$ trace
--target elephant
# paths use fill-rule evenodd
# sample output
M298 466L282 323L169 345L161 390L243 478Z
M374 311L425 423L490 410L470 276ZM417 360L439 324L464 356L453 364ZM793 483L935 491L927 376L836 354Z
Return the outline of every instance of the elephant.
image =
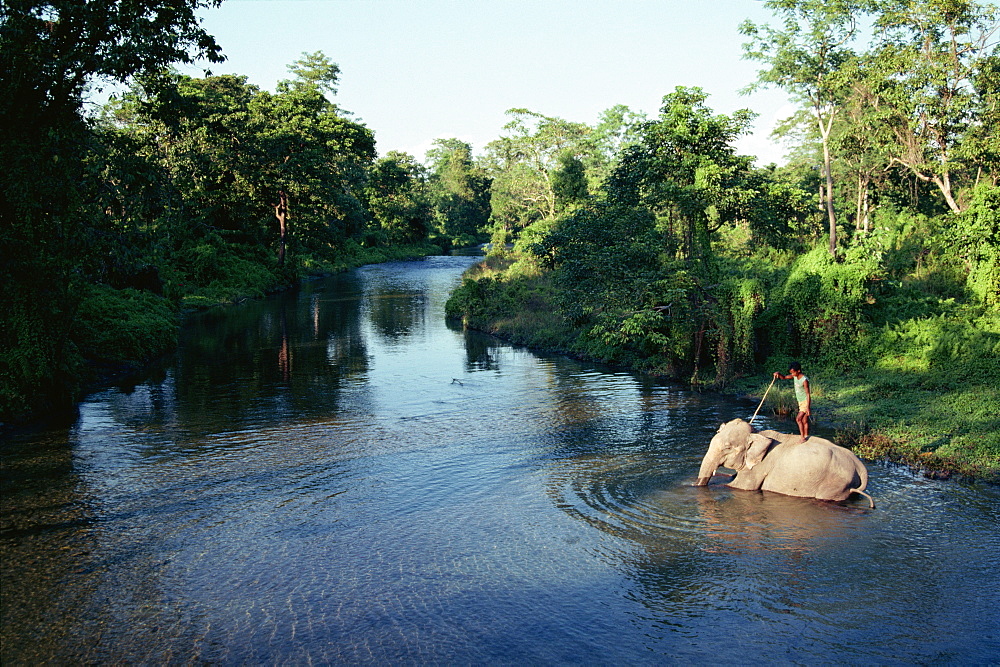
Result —
M771 430L756 432L749 423L741 419L735 419L722 425L710 443L709 448L702 461L695 486L706 486L718 467L723 466L738 472L726 485L737 489L770 491L786 495L813 498L830 501L843 501L855 492L868 498L871 508L875 507L873 498L865 492L868 480L868 471L862 461L852 452L826 439L814 436L802 441L801 436L781 433Z

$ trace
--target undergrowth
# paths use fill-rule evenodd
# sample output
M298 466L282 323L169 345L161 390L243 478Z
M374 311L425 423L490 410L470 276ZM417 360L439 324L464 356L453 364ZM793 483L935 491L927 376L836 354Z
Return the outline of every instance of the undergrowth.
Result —
M555 275L522 256L491 257L471 270L447 304L448 317L461 318L466 325L515 342L545 348L759 400L767 389L774 371L786 373L791 360L801 360L810 379L819 423L836 430L838 441L870 459L896 461L941 477L957 474L1000 483L1000 314L988 299L980 299L964 285L965 275L947 262L927 256L905 258L871 240L842 262L832 262L820 251L763 262L719 260L729 278L715 286L718 303L730 309L728 317L715 317L723 326L707 333L720 343L708 347L715 365L690 371L655 349L655 345L679 347L664 336L671 333L655 309L635 310L605 335L583 317L575 324ZM779 381L768 393L763 411L791 415L797 407L790 387ZM634 325L636 339L653 344L648 354L625 337ZM933 280L936 293L916 292L913 282ZM729 374L719 373L721 363L728 364ZM670 284L682 289L677 273ZM906 251L905 242L889 240Z

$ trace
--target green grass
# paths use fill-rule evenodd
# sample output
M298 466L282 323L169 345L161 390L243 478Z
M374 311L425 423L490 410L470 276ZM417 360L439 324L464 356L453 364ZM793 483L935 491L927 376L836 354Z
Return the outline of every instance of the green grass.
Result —
M492 334L514 343L544 349L572 352L578 332L568 326L551 305L555 290L550 274L541 272L529 264L518 264L509 259L492 256L474 266L466 273L463 285L456 290L448 304L448 317L461 320L465 326Z
M817 369L808 372L814 392L816 416L820 423L836 430L838 443L851 448L865 458L898 462L944 477L956 474L999 482L1000 478L1000 391L994 386L973 384L964 389L926 390L917 377L909 382L887 383L873 371L858 371L845 374ZM750 376L728 389L747 388L746 395L759 399L768 384L760 377ZM788 406L789 399L776 397L773 389L768 395L763 411L774 411L778 401Z
M808 360L803 360L814 394L818 419L837 430L840 443L871 459L885 459L903 463L938 476L960 475L1000 482L1000 357L997 353L996 335L1000 324L994 314L975 319L961 318L912 321L908 328L916 334L904 338L891 333L873 342L872 358L844 371L833 367L809 367ZM749 376L738 381L729 389L760 398L766 390L769 377ZM769 391L764 410L777 411L778 406L793 404L786 389ZM940 329L940 335L927 335L928 329ZM782 370L782 364L773 363L771 370Z
M308 254L294 258L294 265L288 265L283 271L243 257L225 257L226 267L221 276L205 285L189 286L173 291L181 292L180 301L181 309L187 311L204 309L222 305L230 305L261 297L288 287L304 276L328 275L342 272L365 265L414 259L441 253L441 248L432 244L418 244L412 245L368 248L349 240L337 253L324 257Z

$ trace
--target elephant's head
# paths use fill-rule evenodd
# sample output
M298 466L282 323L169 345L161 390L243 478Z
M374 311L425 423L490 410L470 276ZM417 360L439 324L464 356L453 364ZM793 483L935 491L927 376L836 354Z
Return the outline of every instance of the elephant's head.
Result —
M738 471L752 468L762 461L772 443L771 439L757 433L753 433L749 423L741 419L736 419L722 425L711 441L707 452L703 459L695 486L705 486L720 465Z

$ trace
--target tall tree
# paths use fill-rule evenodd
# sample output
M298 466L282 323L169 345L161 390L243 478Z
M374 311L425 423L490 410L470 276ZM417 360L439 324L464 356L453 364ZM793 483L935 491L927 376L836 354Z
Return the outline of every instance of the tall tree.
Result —
M755 115L748 110L739 110L731 116L714 114L705 104L708 95L700 88L680 87L664 97L660 117L644 124L639 131L640 140L626 148L616 169L607 184L611 199L626 204L640 204L650 209L667 222L666 234L672 244L674 236L679 236L681 255L690 261L705 258L710 251L709 236L720 224L746 218L756 192L748 183L752 158L736 155L732 142L747 130Z
M374 135L368 128L349 119L313 85L293 85L279 88L277 95L263 93L254 98L253 111L262 124L261 137L262 159L258 175L267 181L261 186L272 204L280 190L288 196L288 216L293 219L297 241L315 249L337 245L345 239L363 231L366 217L361 197L367 179L366 171L375 161Z
M404 153L392 151L376 161L369 170L368 182L364 190L369 209L385 242L397 244L420 242L427 238L431 222L430 206L423 188L422 177L423 168L414 157Z
M200 27L197 10L218 5L219 0L19 0L0 4L0 162L5 166L0 172L0 281L4 286L0 299L5 318L0 337L0 412L8 416L22 414L45 397L59 396L63 401L71 395L75 363L67 334L74 318L77 290L73 285L91 271L100 245L94 239L105 234L105 213L96 203L99 197L95 176L86 163L95 143L82 111L87 84L111 81L124 83L138 74L157 72L173 62L191 62L200 57L221 62L221 53L213 38Z
M592 149L582 159L587 169L589 189L594 190L599 188L613 169L616 161L624 148L628 145L638 140L638 129L647 119L645 114L632 111L628 106L619 104L602 111L588 139Z
M487 147L487 157L493 177L492 200L492 218L495 226L509 233L538 220L554 218L558 211L556 195L553 185L553 175L559 168L559 158L566 153L584 153L590 128L584 124L572 122L523 109L511 109L506 112L513 119L503 127L507 135L490 143Z
M294 79L280 82L279 87L285 89L302 86L314 88L324 95L336 95L340 72L339 65L333 62L321 51L310 53L303 53L302 57L287 67L290 73L296 75Z
M457 139L438 139L426 154L429 170L428 185L438 232L455 242L462 244L474 243L481 239L487 228L490 214L490 180L482 167L474 163L471 145Z
M921 180L936 186L952 212L961 212L964 208L955 191L961 183L972 185L986 177L995 182L1000 130L1000 45L997 7L968 0L917 0L910 2L880 2L876 23L878 44L868 59L867 82L879 103L888 111L887 120L897 139L891 161L904 167Z
M780 29L745 21L739 30L751 40L743 45L746 57L763 63L768 67L758 72L758 82L751 85L749 91L761 86L776 85L790 93L811 110L822 142L825 187L824 194L829 230L829 250L832 256L837 253L837 237L831 150L831 138L846 90L846 83L841 73L843 66L855 56L851 46L858 32L857 22L866 0L767 0L764 5L776 13L782 24Z

